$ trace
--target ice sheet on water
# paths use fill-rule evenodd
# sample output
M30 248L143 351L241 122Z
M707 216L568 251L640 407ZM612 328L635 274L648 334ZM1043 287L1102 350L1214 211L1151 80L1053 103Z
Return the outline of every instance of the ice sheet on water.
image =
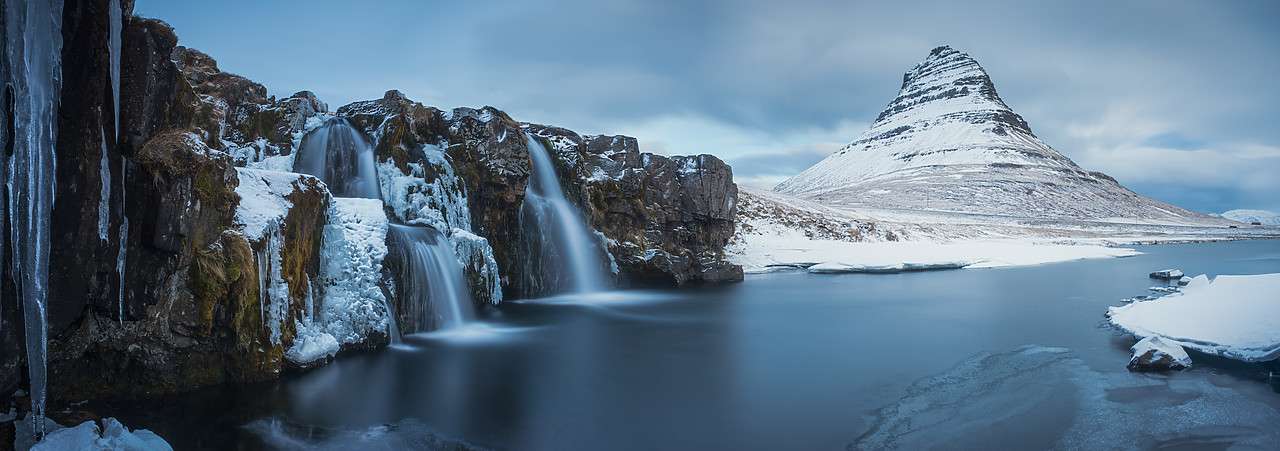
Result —
M1067 449L1154 448L1178 444L1255 447L1269 450L1280 446L1280 434L1274 426L1280 423L1280 413L1267 404L1231 388L1219 386L1207 380L1191 378L1164 380L1125 372L1103 373L1092 370L1068 349L1028 346L1008 352L979 354L938 375L914 382L901 399L876 411L873 426L849 445L849 449Z
M464 451L485 449L464 441L448 437L431 430L421 421L410 418L389 424L345 427L326 427L304 424L286 417L274 417L256 420L244 427L256 434L270 447L278 449L346 450L357 449L407 449Z
M32 450L119 450L144 451L171 451L172 447L159 436L146 429L139 429L131 432L114 418L107 418L102 420L104 428L100 428L94 421L87 421L74 427L58 429L47 435L45 439L31 446Z
M1159 336L1178 345L1203 352L1246 361L1265 361L1280 358L1280 299L1275 294L1280 291L1280 273L1246 276L1221 275L1211 282L1205 275L1194 277L1181 291L1156 300L1109 308L1108 316L1113 324L1139 337Z

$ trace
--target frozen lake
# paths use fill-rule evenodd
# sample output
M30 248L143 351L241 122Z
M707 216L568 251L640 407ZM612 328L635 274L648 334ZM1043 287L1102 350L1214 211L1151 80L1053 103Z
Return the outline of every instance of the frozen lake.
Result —
M1191 275L1280 273L1280 240L1217 243L1135 246L1143 255L1025 267L890 274L817 275L793 271L748 276L744 284L674 290L621 292L506 303L480 326L448 334L409 336L401 346L343 358L323 368L272 383L214 387L168 398L92 406L102 416L115 416L131 428L149 428L179 449L248 446L351 448L426 446L441 435L483 447L548 450L601 449L730 449L961 448L1224 448L1232 444L1280 448L1280 382L1268 378L1268 368L1191 353L1197 368L1170 374L1134 374L1125 369L1134 339L1107 326L1102 314L1123 298L1151 294L1146 288L1165 283L1146 277L1150 271L1176 267Z

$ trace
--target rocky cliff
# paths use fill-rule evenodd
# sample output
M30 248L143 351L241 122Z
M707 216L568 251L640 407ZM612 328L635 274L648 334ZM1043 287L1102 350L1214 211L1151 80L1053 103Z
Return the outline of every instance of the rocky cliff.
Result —
M263 380L276 377L285 367L284 354L306 295L303 284L295 284L278 300L286 306L278 317L267 318L257 255L271 245L267 237L247 235L235 219L241 208L235 159L225 151L254 142L273 151L290 142L286 135L301 108L265 97L266 89L239 76L219 72L212 59L179 46L173 30L161 21L132 16L128 1L119 17L110 13L112 2L104 0L70 1L65 3L62 26L62 90L56 140L56 198L48 225L52 239L47 301L49 397L51 401L163 392L227 381ZM295 281L315 272L328 190L314 179L300 179L288 196L290 207L279 220L282 276ZM8 352L0 378L9 393L22 375ZM23 337L5 336L5 347ZM4 312L15 310L6 297Z
M50 402L177 391L214 383L271 379L291 367L321 365L339 350L385 345L396 323L391 311L403 311L382 265L388 222L431 226L447 235L465 271L472 298L480 306L539 293L513 275L539 270L524 262L518 243L527 238L518 216L530 175L529 136L552 143L562 184L614 262L619 286L679 285L693 282L742 280L741 269L722 260L724 245L732 234L736 192L729 167L712 156L668 157L640 153L632 137L582 137L566 130L518 123L496 108L438 110L389 91L384 98L347 105L334 112L308 91L279 100L248 78L220 71L213 57L180 45L174 30L162 21L132 16L131 1L66 0L62 22L62 94L56 121L56 198L51 206L47 315ZM374 146L383 199L335 199L320 179L292 172L294 158L313 129L334 116L348 118ZM25 384L24 323L11 253L6 251L0 290L0 393L10 394ZM0 137L12 142L15 110L6 108ZM5 249L19 240L6 225ZM17 218L4 201L6 224ZM11 77L8 58L0 75Z

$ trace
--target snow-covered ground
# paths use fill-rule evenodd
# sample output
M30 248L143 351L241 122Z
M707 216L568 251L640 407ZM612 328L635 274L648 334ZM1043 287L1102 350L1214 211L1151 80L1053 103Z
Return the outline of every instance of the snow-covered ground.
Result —
M1218 214L1212 215L1246 224L1259 223L1264 226L1280 226L1280 213L1265 210L1243 209L1237 209Z
M1280 273L1246 276L1220 275L1211 282L1203 275L1196 277L1180 293L1109 309L1110 322L1139 337L1145 338L1155 336L1190 349L1240 360L1255 362L1280 358Z
M1137 251L1112 246L1132 244L1208 241L1280 236L1280 229L1182 226L1154 223L1052 220L1021 217L896 209L856 208L834 208L809 200L775 192L739 186L738 231L726 250L731 261L742 265L747 272L761 272L780 267L805 267L814 272L889 272L963 267L976 268L1040 264L1088 258L1136 256Z

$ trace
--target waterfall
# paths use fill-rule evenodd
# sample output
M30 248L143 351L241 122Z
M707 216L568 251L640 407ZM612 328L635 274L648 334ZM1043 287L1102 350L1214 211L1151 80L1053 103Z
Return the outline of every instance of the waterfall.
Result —
M13 145L5 151L4 180L10 225L12 269L23 309L33 423L37 437L43 436L47 378L46 350L47 346L47 291L50 247L49 224L55 189L55 145L61 77L62 38L61 34L62 0L41 1L5 0L4 5L6 56L5 66L8 100L6 119L13 127L14 135L5 137Z
M295 157L294 172L308 174L318 177L328 186L331 193L336 197L381 198L373 150L359 130L355 128L344 118L335 118L327 121L324 125L308 134Z
M603 273L597 246L592 240L578 213L568 202L561 188L550 155L540 141L526 134L533 169L530 177L521 211L521 221L525 233L529 234L525 241L532 244L530 252L539 256L528 273L535 285L540 285L544 291L565 291L566 285L571 282L572 292L583 293L603 290Z
M411 332L420 332L458 327L473 319L474 309L468 286L464 278L462 269L451 242L434 228L392 224L388 231L388 248L387 265L399 278L397 294L408 315L405 329Z

